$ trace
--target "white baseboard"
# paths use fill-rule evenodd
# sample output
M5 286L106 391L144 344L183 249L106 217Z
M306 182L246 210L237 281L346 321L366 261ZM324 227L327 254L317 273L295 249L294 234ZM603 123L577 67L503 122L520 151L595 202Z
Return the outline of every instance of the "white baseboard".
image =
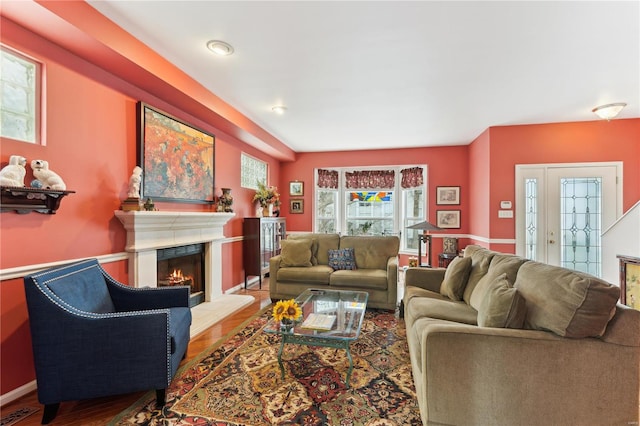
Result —
M4 406L4 405L12 402L36 390L37 388L37 384L36 379L32 381L27 383L13 390L6 393L7 394L0 395L0 406Z

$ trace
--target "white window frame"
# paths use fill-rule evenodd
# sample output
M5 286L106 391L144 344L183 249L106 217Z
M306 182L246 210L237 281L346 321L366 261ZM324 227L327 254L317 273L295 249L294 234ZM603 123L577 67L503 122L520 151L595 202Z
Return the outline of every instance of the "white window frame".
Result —
M42 125L43 122L42 117L42 102L43 98L42 93L43 64L35 59L28 56L4 44L0 44L0 49L2 56L9 55L15 60L26 63L33 66L34 72L32 83L27 89L30 96L30 103L33 110L26 113L6 110L4 107L8 103L3 100L5 87L13 85L13 83L0 78L2 87L0 90L0 121L4 120L4 116L8 113L25 115L32 122L33 132L32 138L24 139L4 134L0 123L0 137L27 143L44 145Z
M240 166L241 172L241 187L256 190L258 189L258 182L263 182L266 186L268 183L268 163L264 161L243 152L241 152L241 162ZM250 172L249 168L253 169Z
M394 213L393 222L394 226L393 233L401 237L400 251L407 253L417 253L417 248L414 249L406 247L406 236L407 232L404 227L405 217L405 191L416 189L414 188L406 189L401 187L401 183L402 177L401 170L414 167L422 167L424 174L424 181L422 186L418 187L422 189L424 199L423 214L425 216L418 221L424 221L428 216L428 167L425 163L420 165L382 166L352 167L321 167L324 169L334 170L338 172L338 189L322 188L318 188L318 177L317 168L314 172L314 186L313 231L318 233L318 221L327 217L318 217L316 205L318 201L318 191L337 191L335 208L336 210L336 227L335 232L341 234L347 234L347 221L346 206L345 202L347 193L351 192L366 191L375 191L370 189L366 189L346 188L346 180L345 176L346 172L373 170L391 170L395 171L395 187L387 189L393 192Z

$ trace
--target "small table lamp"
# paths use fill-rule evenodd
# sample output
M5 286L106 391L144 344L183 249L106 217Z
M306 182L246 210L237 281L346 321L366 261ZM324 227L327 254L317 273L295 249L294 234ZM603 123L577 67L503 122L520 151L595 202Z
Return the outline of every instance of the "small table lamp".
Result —
M422 267L431 267L431 238L430 231L439 231L443 229L428 222L429 221L424 221L410 226L406 229L419 229L423 230L423 234L419 234L418 259L418 265ZM427 257L427 264L423 266L422 261L421 244L423 241L426 242L428 248Z

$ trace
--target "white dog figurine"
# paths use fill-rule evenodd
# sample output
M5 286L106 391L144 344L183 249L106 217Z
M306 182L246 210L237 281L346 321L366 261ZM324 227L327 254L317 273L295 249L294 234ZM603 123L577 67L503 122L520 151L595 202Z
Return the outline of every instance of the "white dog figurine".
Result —
M43 188L47 189L60 190L65 190L66 186L64 182L60 176L54 172L49 169L49 165L47 161L43 160L32 160L31 165L33 172L34 177L39 180L43 184Z
M12 155L7 166L0 170L0 185L5 186L24 187L24 180L26 173L26 167L27 161L25 157L16 155Z

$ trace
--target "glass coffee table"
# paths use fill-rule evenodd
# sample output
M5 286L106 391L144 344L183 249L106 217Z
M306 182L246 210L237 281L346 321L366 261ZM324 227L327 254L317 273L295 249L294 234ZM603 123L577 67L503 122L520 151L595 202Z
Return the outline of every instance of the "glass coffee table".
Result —
M264 329L265 333L278 334L282 336L281 344L278 354L278 360L282 379L284 379L285 372L282 359L282 354L285 343L293 344L328 347L346 350L349 366L346 378L346 385L348 389L351 374L353 369L353 362L350 350L350 343L359 337L368 298L368 292L332 290L308 289L295 299L302 311L302 318L291 325L282 324L271 317Z

